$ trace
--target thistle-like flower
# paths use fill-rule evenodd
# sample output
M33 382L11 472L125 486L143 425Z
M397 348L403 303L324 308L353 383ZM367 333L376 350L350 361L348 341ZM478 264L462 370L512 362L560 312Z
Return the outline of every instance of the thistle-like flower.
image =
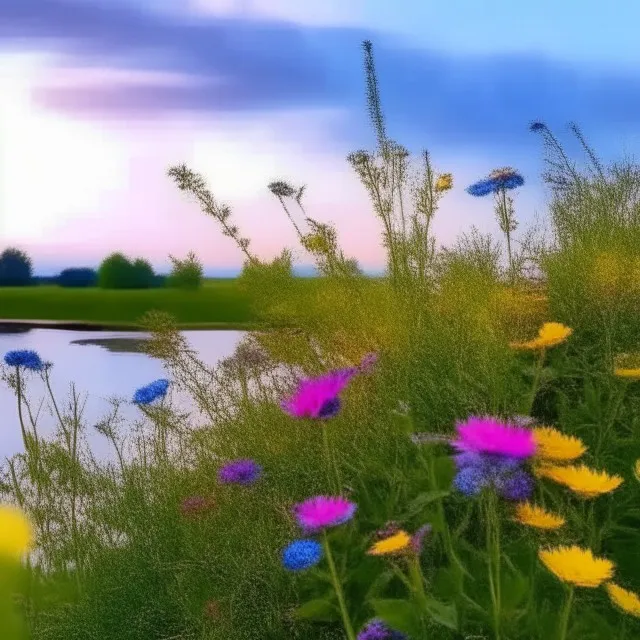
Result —
M157 399L165 397L167 393L170 382L165 379L159 379L152 382L147 385L136 390L133 397L133 403L141 405L148 405L152 403Z
M13 350L5 353L4 360L6 365L35 371L39 371L43 369L44 365L38 353L32 350Z
M285 568L290 571L300 571L308 569L318 564L321 560L323 556L323 547L318 541L308 540L297 540L288 545L284 550L282 554L282 563Z

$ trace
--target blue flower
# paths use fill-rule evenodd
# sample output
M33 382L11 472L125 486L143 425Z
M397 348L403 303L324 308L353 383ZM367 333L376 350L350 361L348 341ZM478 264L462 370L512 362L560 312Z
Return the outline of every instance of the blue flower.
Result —
M524 178L512 168L507 167L493 171L488 177L473 184L466 189L467 193L476 197L482 197L494 193L499 193L507 190L511 190L524 185Z
M4 357L4 361L8 366L23 367L30 370L39 371L43 369L44 365L39 355L34 350L14 350L6 353Z
M401 632L392 629L383 621L379 619L374 619L369 622L360 632L357 637L357 640L408 640L408 636Z
M282 563L285 568L290 571L300 571L308 569L318 564L321 560L323 556L323 548L321 544L314 540L296 540L287 546L282 553Z
M232 461L224 466L218 471L218 478L221 483L228 484L238 484L247 485L255 483L259 479L262 474L262 467L254 461L250 459Z
M477 495L486 487L490 485L491 480L485 470L480 467L474 466L469 466L460 470L456 475L453 482L456 489L466 496L472 496Z
M518 470L514 473L496 479L495 484L496 488L502 497L508 500L519 501L527 501L531 496L534 489L534 481L530 474L523 470Z
M143 387L136 390L133 397L133 401L135 404L146 405L150 404L157 399L165 396L169 386L169 381L165 379L158 379Z

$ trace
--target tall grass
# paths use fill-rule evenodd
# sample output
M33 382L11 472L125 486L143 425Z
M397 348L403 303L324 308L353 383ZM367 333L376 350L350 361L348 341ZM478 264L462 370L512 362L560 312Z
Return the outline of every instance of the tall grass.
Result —
M638 485L631 469L640 455L639 383L612 375L616 366L638 367L640 290L635 193L640 181L634 164L604 169L591 151L592 170L572 165L553 133L537 122L549 150L551 241L532 233L520 239L523 250L504 267L501 244L473 229L448 250L437 247L430 228L439 200L448 190L425 150L415 171L407 151L387 138L371 46L364 44L369 109L377 139L376 150L351 154L348 159L370 196L389 261L385 279L363 278L355 262L341 251L334 228L309 217L302 201L304 190L280 181L269 186L325 277L309 285L291 276L289 251L267 264L251 255L248 242L230 222L231 210L213 199L203 179L182 164L169 173L235 240L248 259L241 280L262 319L295 327L250 335L232 358L209 370L189 349L171 316L157 312L144 317L154 337L149 350L163 361L173 385L189 392L206 426L190 429L191 416L177 414L169 399L143 408L135 426L120 423L118 401L97 428L113 444L116 464L100 463L86 446L81 402L75 390L64 407L47 398L60 429L51 441L38 437L36 410L23 369L7 368L3 375L15 392L26 449L6 462L2 489L7 498L18 502L33 520L38 544L30 559L29 582L20 601L33 638L167 639L172 638L315 639L351 637L375 615L412 638L599 639L639 637L640 625L632 615L615 610L602 589L566 588L539 560L538 549L574 543L616 563L616 582L627 589L640 590ZM456 470L447 441L456 422L478 414L506 420L522 414L583 440L588 449L582 460L592 467L622 476L624 483L612 493L588 500L539 477L533 500L567 519L561 530L537 532L514 521L514 506L486 490L477 497L466 497L452 483ZM299 534L290 510L296 502L337 491L359 505L353 520L330 530L326 543L332 558L303 573L288 573L281 565L281 550ZM375 367L351 380L338 415L322 423L289 417L279 405L300 378L355 365L369 352L379 353ZM391 520L410 533L427 523L432 527L421 553L376 557L366 551ZM509 344L531 339L546 320L562 322L574 329L567 343L532 353L516 351ZM253 486L221 486L216 475L224 462L252 457L264 467L264 476ZM195 510L182 502L191 495L203 498Z

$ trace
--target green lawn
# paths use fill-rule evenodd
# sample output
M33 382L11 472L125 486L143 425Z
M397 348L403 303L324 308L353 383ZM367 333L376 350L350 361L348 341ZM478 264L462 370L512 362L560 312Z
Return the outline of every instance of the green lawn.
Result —
M239 327L253 323L256 319L250 308L250 300L239 288L235 279L209 279L200 290L194 292L171 289L129 290L105 290L97 288L77 289L53 286L9 287L0 288L0 319L27 320L69 321L102 324L135 324L144 313L151 310L163 311L172 314L180 325L190 325Z

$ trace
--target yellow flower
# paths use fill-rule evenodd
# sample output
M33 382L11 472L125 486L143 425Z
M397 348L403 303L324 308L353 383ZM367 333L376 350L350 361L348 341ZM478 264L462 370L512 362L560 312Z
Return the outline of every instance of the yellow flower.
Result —
M615 565L607 559L594 557L591 551L577 546L561 546L552 549L540 550L539 557L543 564L559 579L564 582L583 587L596 588L613 577Z
M616 355L614 363L614 375L618 377L630 379L640 380L640 354L636 353L630 354L626 353Z
M516 520L522 524L540 529L551 530L557 529L563 526L566 522L564 518L558 515L553 514L538 506L527 503L521 503L516 506Z
M452 173L447 173L439 176L435 184L435 191L438 193L446 191L451 189L453 185L452 180Z
M33 539L33 534L31 524L21 510L12 505L4 504L0 504L0 555L7 556L19 560L22 556L30 547Z
M614 374L618 377L633 379L640 380L640 368L614 368Z
M411 538L409 534L404 531L399 531L399 532L376 543L369 549L368 554L373 555L384 555L396 553L406 550L411 545Z
M558 430L551 427L542 426L533 429L533 433L537 448L536 455L541 458L549 460L562 461L574 460L583 455L587 448L583 442L578 438L564 434Z
M575 493L584 497L595 497L612 491L622 484L623 478L615 475L611 476L605 472L594 470L584 465L578 466L568 466L542 465L537 468L536 475L552 480L567 487Z
M535 350L548 348L563 343L573 333L572 329L558 322L548 322L543 324L539 330L538 335L535 339L520 343L511 343L511 347L516 349Z
M612 602L625 612L640 618L640 597L633 592L624 589L614 583L610 582L605 585L608 594Z

